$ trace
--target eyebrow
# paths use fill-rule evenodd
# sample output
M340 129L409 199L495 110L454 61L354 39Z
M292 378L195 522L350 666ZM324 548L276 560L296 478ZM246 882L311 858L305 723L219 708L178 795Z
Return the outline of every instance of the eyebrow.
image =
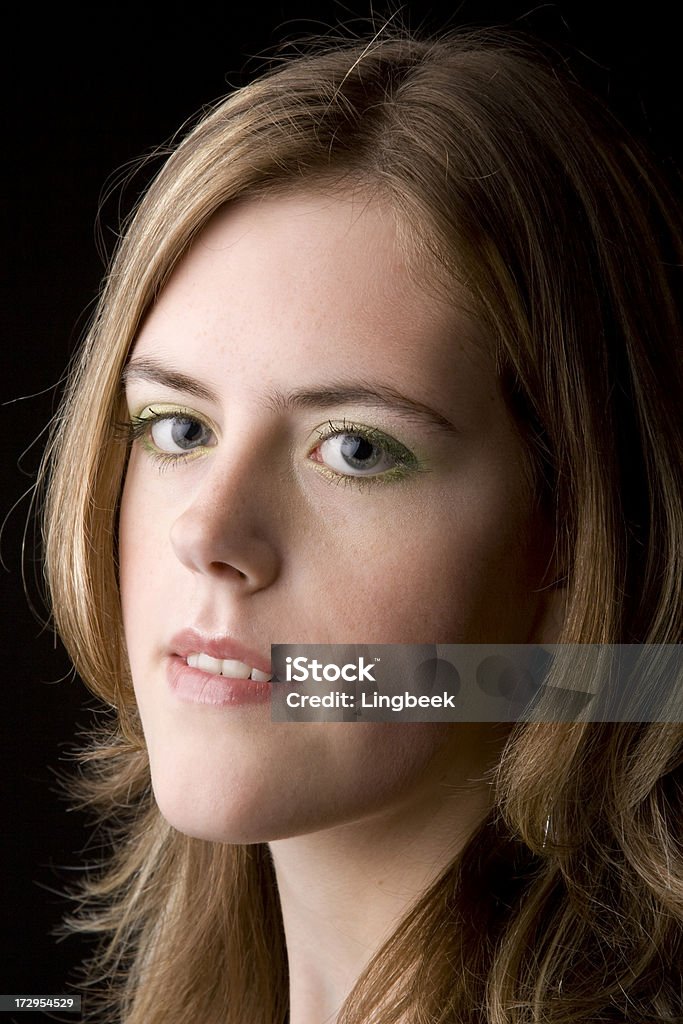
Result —
M387 384L362 380L350 384L334 381L312 388L295 389L285 392L274 389L267 389L263 407L277 413L297 409L323 409L345 404L355 404L378 408L385 408L398 413L404 418L422 425L426 423L443 432L456 436L460 433L453 423L434 409L416 400L402 394ZM122 373L122 383L125 388L132 380L145 380L188 394L198 399L214 403L219 402L216 393L192 377L148 358L139 358L129 361Z

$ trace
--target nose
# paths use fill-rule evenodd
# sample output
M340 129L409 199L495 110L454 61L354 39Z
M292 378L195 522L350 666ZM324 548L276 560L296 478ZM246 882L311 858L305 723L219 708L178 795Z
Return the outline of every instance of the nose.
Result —
M272 584L278 576L280 564L273 528L274 524L267 507L269 495L255 491L253 474L237 472L237 468L215 465L202 481L191 501L172 523L170 531L171 545L180 562L193 573L216 577L239 584L248 591L260 590Z

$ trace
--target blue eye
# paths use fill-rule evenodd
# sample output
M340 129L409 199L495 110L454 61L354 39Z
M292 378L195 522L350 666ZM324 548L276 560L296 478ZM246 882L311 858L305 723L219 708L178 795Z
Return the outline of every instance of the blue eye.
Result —
M339 473L351 475L374 475L396 467L396 460L379 445L362 435L345 433L335 435L325 440L319 447L321 455L325 454L325 462L332 469Z
M406 476L409 472L418 468L418 459L398 441L370 427L364 427L343 421L341 425L330 423L327 432L319 431L320 440L310 457L328 472L324 474L338 482L352 478L373 480L377 478L390 479Z
M149 428L149 435L156 448L167 454L175 454L192 450L211 443L212 433L204 424L192 418L178 415L161 417L152 422Z
M131 418L130 435L134 441L139 440L151 456L165 465L199 453L206 448L214 445L216 441L214 431L197 417L182 409L172 408L166 409L151 406L144 409L140 415Z

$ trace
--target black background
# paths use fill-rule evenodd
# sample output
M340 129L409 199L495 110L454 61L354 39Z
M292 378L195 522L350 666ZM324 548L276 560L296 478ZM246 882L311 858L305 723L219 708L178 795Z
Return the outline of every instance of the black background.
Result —
M27 490L33 482L41 448L39 436L54 410L61 376L87 322L103 270L97 236L111 252L120 216L128 211L157 163L137 173L122 191L121 183L134 161L164 141L200 107L251 78L260 65L258 57L283 40L370 15L370 5L297 1L249 8L203 3L46 8L17 7L3 26L3 209L5 221L0 393L2 482L0 516L5 524L2 542L2 764L2 945L0 949L0 993L60 993L85 948L74 937L58 944L50 934L68 905L57 893L73 880L90 832L78 812L68 811L56 792L55 770L69 767L68 751L93 710L83 685L70 676L67 658L30 610L22 585L22 537L28 514ZM408 3L399 10L411 27L493 23L520 27L552 43L570 59L570 68L604 99L632 132L648 143L670 175L681 165L679 58L674 6L657 0L646 5L562 2L537 5L469 1L457 5ZM25 567L31 596L36 600L33 530L29 522ZM390 8L376 4L374 14L378 26Z

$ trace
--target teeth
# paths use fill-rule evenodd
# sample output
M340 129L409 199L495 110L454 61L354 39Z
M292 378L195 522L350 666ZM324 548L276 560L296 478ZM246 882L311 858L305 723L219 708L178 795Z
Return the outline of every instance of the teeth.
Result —
M199 653L197 661L197 667L206 672L213 674L220 674L221 672L222 662L218 659L213 658L203 653Z
M268 673L262 672L254 668L251 672L251 679L255 681L261 681L263 682L272 680L272 673Z
M245 679L249 677L251 670L250 666L237 660L223 660L221 663L221 674L233 678L241 678Z
M188 666L200 669L211 674L221 675L232 678L239 678L243 679L250 678L255 681L263 682L272 680L272 673L264 673L240 661L229 659L220 660L203 653L197 653L188 655L187 660Z

